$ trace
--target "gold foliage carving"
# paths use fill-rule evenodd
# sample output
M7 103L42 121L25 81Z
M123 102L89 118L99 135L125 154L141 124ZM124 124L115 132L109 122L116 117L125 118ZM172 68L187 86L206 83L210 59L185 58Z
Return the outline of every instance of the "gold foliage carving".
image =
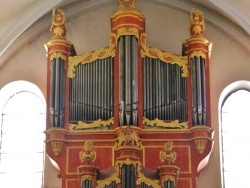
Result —
M93 62L98 59L103 59L109 57L114 57L116 53L115 46L116 46L115 42L115 38L116 39L114 34L111 34L110 41L110 46L106 48L103 48L90 52L79 55L73 56L69 56L68 61L68 77L70 78L74 78L75 76L75 68L79 63L84 64Z
M141 185L139 184L144 183L148 186L152 186L154 188L161 188L161 186L159 184L159 180L153 180L149 178L145 177L145 175L143 173L139 172L138 174L138 178L136 182L137 185Z
M56 59L60 58L64 60L65 62L66 60L66 56L64 55L60 52L55 52L51 54L50 57L50 61L54 60L52 59Z
M93 177L89 175L85 175L83 176L82 177L82 182L86 180L91 180L92 182L93 178Z
M140 37L141 52L141 56L143 57L147 56L152 58L159 59L165 63L176 64L181 67L182 71L182 77L187 77L188 75L188 60L187 56L182 56L178 55L168 52L166 52L156 48L148 47L146 43L146 35L144 32Z
M137 135L136 132L135 132L128 126L129 127L124 128L121 133L118 138L118 142L116 142L116 146L114 147L118 148L122 146L123 145L130 145L135 146L139 148L141 148L141 144L140 140Z
M125 7L125 3L128 3L130 9L131 8L135 8L135 0L118 0L119 2L119 7L120 9L124 9Z
M117 33L116 40L116 44L120 36L127 35L134 35L139 41L139 31L137 27L120 27L122 28L118 28Z
M153 126L166 128L171 129L187 129L188 127L188 122L181 122L180 124L179 120L175 120L170 122L166 122L157 118L154 120L150 120L145 117L143 117L143 122L142 122L144 125Z
M174 182L174 186L175 184L175 177L171 175L167 175L163 176L162 180L163 179L162 183L164 184L164 182L169 180L170 181Z
M204 53L200 50L198 51L194 51L190 54L189 59L196 57L203 57L201 58L206 59L206 54ZM206 65L205 64L205 66L206 66Z
M110 183L115 182L117 184L121 183L121 181L119 177L119 171L120 167L118 162L116 162L115 167L115 172L109 177L103 180L99 180L98 179L96 188L104 188L110 184Z
M90 123L87 123L82 121L78 121L78 124L68 124L70 125L69 128L71 131L83 130L86 129L98 128L102 126L107 127L105 126L109 126L113 124L114 124L114 119L113 117L107 120L103 120L99 119Z

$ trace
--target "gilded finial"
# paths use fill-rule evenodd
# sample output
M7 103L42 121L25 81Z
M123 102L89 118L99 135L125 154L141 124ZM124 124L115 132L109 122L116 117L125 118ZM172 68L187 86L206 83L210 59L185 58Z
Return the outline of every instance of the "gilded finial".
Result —
M193 36L202 36L204 34L205 28L203 15L201 11L197 9L193 8L190 12L190 34Z
M127 8L135 8L135 0L118 0L119 4L119 8L122 9L126 7L126 5L127 3L129 7Z
M64 38L66 35L67 28L66 24L65 15L64 11L60 9L55 9L54 7L52 15L52 24L50 30L52 34L52 38Z

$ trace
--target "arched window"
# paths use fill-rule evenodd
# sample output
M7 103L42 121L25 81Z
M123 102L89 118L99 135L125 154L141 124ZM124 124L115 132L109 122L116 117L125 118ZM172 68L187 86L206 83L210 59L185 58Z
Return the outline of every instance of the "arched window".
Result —
M249 153L250 138L250 82L240 81L242 82L237 82L231 85L226 89L227 93L221 100L220 110L221 120L221 156L222 168L223 188L231 188L246 187L250 187L249 175L248 171L250 167L250 151Z
M45 100L39 88L33 84L25 81L17 81L9 84L0 90L0 111L1 115L0 120L0 127L1 131L0 136L0 187L16 187L37 188L41 188L43 184L44 154L44 134L46 118L45 119L46 106Z

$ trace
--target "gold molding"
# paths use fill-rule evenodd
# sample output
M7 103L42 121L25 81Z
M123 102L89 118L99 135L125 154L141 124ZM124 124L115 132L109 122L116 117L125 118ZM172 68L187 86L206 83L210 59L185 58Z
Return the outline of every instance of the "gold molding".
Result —
M157 118L154 120L150 120L145 117L143 117L143 119L142 124L150 126L163 127L163 128L176 129L188 129L188 122L184 122L180 123L179 120L175 120L170 122L166 122Z
M114 124L114 117L111 118L107 120L103 120L99 119L90 123L87 123L82 121L78 121L78 124L69 124L69 127L70 131L75 131L87 129L97 128L103 126L105 127Z
M187 56L182 56L160 50L161 49L154 48L147 46L146 41L146 34L144 33L140 36L141 54L142 58L143 57L147 56L155 59L159 59L165 63L176 64L181 67L182 71L182 77L187 77L188 75L188 60Z

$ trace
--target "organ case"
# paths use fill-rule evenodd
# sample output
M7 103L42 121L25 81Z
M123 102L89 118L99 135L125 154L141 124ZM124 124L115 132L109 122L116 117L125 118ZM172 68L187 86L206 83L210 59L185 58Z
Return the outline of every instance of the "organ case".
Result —
M209 59L211 43L204 36L205 27L202 12L193 8L190 12L190 29L191 37L183 42L183 55L178 55L148 46L146 41L145 24L145 17L136 9L134 0L129 1L119 0L119 9L111 18L111 34L109 46L90 52L77 55L73 44L65 39L67 30L64 11L57 9L53 9L51 30L52 38L46 45L48 60L48 82L46 142L46 150L49 156L58 164L63 188L131 188L135 187L146 188L195 188L197 175L206 166L213 144L213 129L211 128L210 113L209 78Z

